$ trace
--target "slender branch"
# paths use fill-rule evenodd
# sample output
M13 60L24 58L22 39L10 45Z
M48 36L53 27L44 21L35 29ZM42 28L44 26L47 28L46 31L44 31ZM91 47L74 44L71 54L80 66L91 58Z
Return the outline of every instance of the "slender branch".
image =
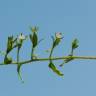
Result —
M30 63L36 61L42 61L55 60L63 60L71 57L69 56L65 56L61 57L57 57L47 58L40 58L26 61L19 62L23 64ZM82 60L86 59L84 60L89 59L96 60L96 56L72 56L73 59L84 59Z
M25 64L37 61L42 61L55 60L62 60L70 58L70 56L64 56L60 57L56 57L46 58L41 58L28 60L19 62L12 62L12 64L19 64L17 63L21 64ZM88 59L91 60L96 60L96 56L72 56L73 59L77 59L88 60ZM4 62L0 63L0 65L6 65L3 63ZM8 65L8 64L7 63L7 65Z
M49 58L51 58L54 47L52 45L51 52L50 52ZM51 60L51 59L50 60Z
M34 51L34 49L32 45L31 55L31 59L33 59Z
M17 51L17 63L19 63L19 54L20 48L18 46Z

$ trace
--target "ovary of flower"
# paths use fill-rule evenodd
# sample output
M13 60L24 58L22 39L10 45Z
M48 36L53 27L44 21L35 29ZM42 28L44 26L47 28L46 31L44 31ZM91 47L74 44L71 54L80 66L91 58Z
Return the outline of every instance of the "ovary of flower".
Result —
M25 40L26 38L24 34L23 36L22 32L18 37L19 40Z
M37 59L38 57L38 55L37 54L33 54L33 59Z
M59 32L58 32L55 34L56 38L61 39L62 38L62 34Z

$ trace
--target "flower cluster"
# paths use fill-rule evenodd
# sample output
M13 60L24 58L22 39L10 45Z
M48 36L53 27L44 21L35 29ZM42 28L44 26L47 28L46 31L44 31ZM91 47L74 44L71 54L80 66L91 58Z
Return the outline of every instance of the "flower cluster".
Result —
M13 36L9 36L7 42L7 46L6 51L4 55L5 56L4 59L4 64L17 64L17 70L19 78L22 80L21 75L21 70L20 70L22 65L26 63L30 63L36 61L45 60L49 60L49 62L48 67L54 72L58 75L61 76L65 75L60 71L58 69L55 65L53 61L55 59L51 59L54 57L52 57L54 49L59 45L63 38L62 34L61 32L57 32L56 31L55 36L52 37L52 41L53 40L49 53L50 51L49 57L46 59L41 59L39 58L38 60L38 56L35 54L35 50L38 45L42 40L43 39L39 40L38 37L38 36L37 32L38 34L37 30L38 32L38 27L34 26L36 27L32 27L30 28L31 30L31 34L30 34L27 36L25 36L25 35L21 33L20 35L15 38ZM31 58L27 61L21 61L19 60L20 58L20 53L21 53L20 51L23 44L26 39L27 38L30 40L31 44L31 49L30 56ZM59 65L61 66L65 63L69 63L68 62L73 60L74 58L73 59L73 54L74 50L78 47L78 40L76 39L75 38L72 42L71 48L71 52L68 56L68 58L66 58L63 60L63 64ZM17 60L15 61L13 61L12 57L8 56L10 55L9 53L15 48L17 49L16 58Z

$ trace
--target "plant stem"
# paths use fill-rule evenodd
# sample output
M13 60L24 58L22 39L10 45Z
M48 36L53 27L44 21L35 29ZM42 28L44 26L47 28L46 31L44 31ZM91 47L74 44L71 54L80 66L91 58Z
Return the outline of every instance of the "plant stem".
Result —
M32 45L31 57L31 59L33 59L34 51L34 49Z
M51 51L49 57L50 58L51 58L54 47L52 45Z
M19 62L19 54L20 48L18 46L17 51L17 65Z
M25 64L37 61L47 61L51 59L52 60L62 60L70 58L70 56L61 56L63 57L59 57L45 58L41 58L28 60L24 61L18 62L20 64ZM89 60L87 59L92 60L96 60L96 56L73 56L71 57L75 59L73 60L77 59L84 60ZM12 62L12 64L16 64L18 63L16 62ZM1 66L3 63L0 63ZM7 65L8 65L8 64L7 63Z

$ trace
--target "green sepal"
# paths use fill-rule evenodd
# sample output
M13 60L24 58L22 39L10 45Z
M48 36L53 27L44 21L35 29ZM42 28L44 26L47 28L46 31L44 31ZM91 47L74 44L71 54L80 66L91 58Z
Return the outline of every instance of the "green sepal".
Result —
M30 29L33 33L37 32L39 28L35 26L36 27L31 27Z
M38 40L37 34L35 33L34 32L32 40L33 44L33 48L37 46Z
M79 45L77 44L79 43L78 39L74 39L72 43L72 49L76 49Z
M12 58L7 56L5 56L4 60L4 64L11 64L12 62Z
M64 74L60 72L52 62L49 63L49 69L50 67L53 71L54 72L58 75L61 76L65 75Z
M29 37L30 35L30 39L33 45L33 49L34 48L37 46L38 42L38 37L36 33L34 32L32 36L30 33Z
M6 49L7 54L12 50L13 44L13 36L9 36L11 37L8 37L7 46L7 51Z
M60 43L61 39L60 38L56 38L53 42L53 49L55 47Z

